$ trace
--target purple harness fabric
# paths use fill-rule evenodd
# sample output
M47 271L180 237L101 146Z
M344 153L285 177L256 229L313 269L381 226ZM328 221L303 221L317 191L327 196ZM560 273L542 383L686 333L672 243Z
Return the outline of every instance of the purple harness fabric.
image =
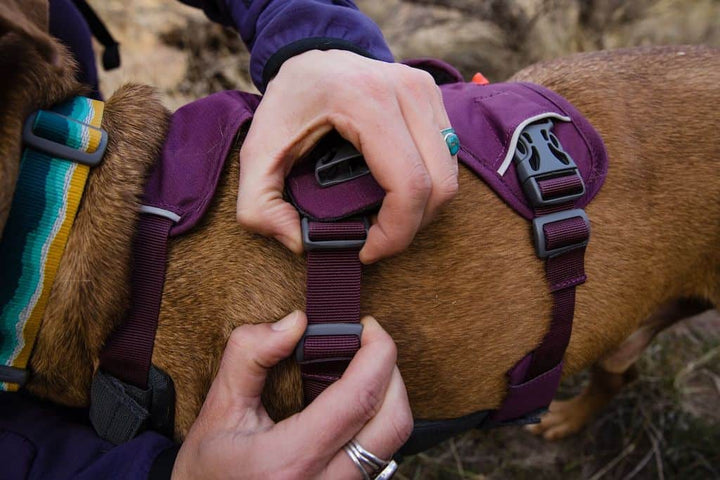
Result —
M213 197L226 158L233 144L236 133L243 124L250 120L260 98L255 95L231 91L215 94L181 108L171 117L169 133L160 159L156 164L146 185L144 205L170 213L170 217L151 213L142 213L135 242L132 287L133 304L127 320L109 338L101 354L101 368L117 378L141 388L146 389L164 281L168 237L181 234L192 228L201 219Z
M590 227L581 210L600 189L607 170L607 159L601 138L584 117L562 97L538 85L513 83L482 86L470 83L452 83L441 86L446 108L462 144L458 159L486 182L513 210L530 221L546 221L536 233L544 240L547 282L554 301L550 328L540 346L520 360L508 374L508 393L503 405L490 416L490 424L510 423L546 408L554 394L561 377L564 352L570 338L576 286L586 281L583 262ZM296 352L303 379L306 404L339 378L360 345L360 288L362 267L357 256L367 232L365 223L348 217L371 214L381 203L385 193L369 175L322 188L316 181L313 162L302 162L292 169L286 183L288 196L306 218L305 233L315 248L308 248L307 297L308 329ZM226 158L240 126L251 119L260 97L236 92L223 92L193 103L175 113L161 160L147 184L144 206L153 208L143 214L137 242L150 246L191 229L203 215L213 195ZM165 268L165 255L162 251L146 261L147 276L139 268L134 277L135 289L153 291L147 303L137 294L129 322L110 338L101 366L117 376L138 385L146 377L152 355L152 341L133 341L132 337L154 339L159 304ZM577 173L537 179L537 189L543 199L563 198L585 192L581 196L565 203L536 206L523 189L512 157L522 134L529 125L548 119L553 120L552 133L577 166ZM443 62L424 60L417 65L442 71ZM142 325L151 335L132 333L133 324ZM445 79L457 82L457 71L448 70ZM348 241L353 245L346 248L328 245ZM148 223L162 225L161 229L143 228ZM144 248L137 248L135 255L138 260Z
M572 212L586 206L599 190L607 173L607 158L602 140L586 119L561 96L538 85L523 83L480 85L469 83L451 83L441 86L444 102L452 124L461 140L460 161L480 177L515 211L528 220L548 218L550 214L567 213L565 217L544 224L541 231L548 253L546 260L546 277L554 300L550 329L539 346L519 361L508 374L508 393L504 402L489 418L490 424L508 423L533 416L548 406L554 395L561 377L563 356L570 339L575 299L575 287L586 280L583 265L585 248L590 232L585 220ZM323 188L316 181L312 162L295 166L287 181L288 193L300 212L314 220L329 222L372 211L382 202L384 193L370 175ZM564 203L536 206L523 190L513 159L521 134L527 126L548 119L553 121L552 132L577 166L577 173L538 178L537 185L541 197L546 200L579 197ZM421 59L416 65L450 82L457 81L457 71L444 67L442 62ZM337 338L322 336L311 357L330 359ZM329 375L313 363L313 374L329 384L338 374ZM305 367L303 373L306 383L306 402L319 393L319 385L308 386ZM315 288L313 279L308 276L308 291ZM359 298L359 288L353 287L351 294Z

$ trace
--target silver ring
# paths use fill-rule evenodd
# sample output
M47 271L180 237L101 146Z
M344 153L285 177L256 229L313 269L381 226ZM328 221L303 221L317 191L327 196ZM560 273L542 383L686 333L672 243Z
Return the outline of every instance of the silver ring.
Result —
M358 442L353 439L344 446L344 450L353 462L361 472L364 480L383 480L390 479L398 469L397 463L393 460L384 460L378 457L361 446Z

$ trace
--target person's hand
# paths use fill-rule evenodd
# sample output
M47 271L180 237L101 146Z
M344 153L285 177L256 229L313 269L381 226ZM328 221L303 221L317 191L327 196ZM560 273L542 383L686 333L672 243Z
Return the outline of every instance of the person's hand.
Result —
M226 347L219 370L200 412L178 454L172 475L172 479L201 478L297 478L362 479L360 472L342 447L353 438L366 449L380 457L388 459L402 446L411 433L413 421L403 381L396 365L396 348L390 337L372 317L365 317L361 347L340 380L329 387L301 412L278 423L271 421L260 400L268 369L290 354L306 328L305 314L294 312L277 323L241 326L232 333Z
M400 64L385 63L340 50L320 51L314 50L303 53L286 61L268 86L240 152L240 177L237 210L238 221L246 228L275 238L298 254L302 251L299 215L293 207L283 200L284 180L296 160L304 155L326 134L334 128L363 154L371 172L387 193L375 223L371 228L359 258L365 264L400 252L408 246L421 226L427 224L442 205L457 193L457 161L451 155L440 131L451 126L438 88L429 73Z

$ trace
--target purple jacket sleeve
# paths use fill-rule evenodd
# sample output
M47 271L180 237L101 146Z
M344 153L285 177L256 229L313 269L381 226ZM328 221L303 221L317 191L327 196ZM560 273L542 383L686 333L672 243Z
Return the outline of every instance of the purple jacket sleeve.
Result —
M262 91L279 70L283 62L289 58L309 50L318 49L322 50L337 49L348 50L370 58L392 62L393 57L380 30L372 20L359 11L352 1L348 0L180 0L184 3L203 8L208 17L213 20L236 28L251 52L250 72L255 85Z
M127 443L117 446L99 438L89 424L86 410L62 407L38 400L23 394L0 392L0 457L3 465L0 469L0 478L9 480L20 479L124 479L169 478L177 449L173 442L157 433L148 430Z

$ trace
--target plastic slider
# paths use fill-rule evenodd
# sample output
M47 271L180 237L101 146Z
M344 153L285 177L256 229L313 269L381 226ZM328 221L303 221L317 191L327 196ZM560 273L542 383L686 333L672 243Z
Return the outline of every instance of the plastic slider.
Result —
M0 365L0 382L4 382L9 383L16 384L20 387L25 385L29 377L29 373L27 369L4 365Z
M93 167L99 164L102 160L107 145L108 139L107 132L103 129L99 129L85 124L81 124L88 128L99 132L101 137L99 144L94 152L86 152L39 136L34 133L33 128L38 112L33 112L26 120L23 127L22 140L27 146L39 151L55 157L65 159ZM80 124L82 123L72 119L67 120ZM47 114L56 115L60 115L53 112L46 112Z
M589 240L590 224L589 220L583 209L572 209L541 216L534 219L532 223L533 236L537 256L542 259L555 256L574 249L586 246ZM588 234L583 241L557 248L548 250L546 247L547 244L544 229L545 225L570 219L580 217L586 223Z
M325 250L346 249L358 249L362 248L366 240L369 227L369 223L366 217L363 218L365 229L365 238L359 239L324 240L311 240L309 232L309 221L307 217L302 217L301 224L302 240L305 251Z
M363 327L362 323L318 323L308 325L305 332L295 348L295 358L298 363L304 362L304 345L307 337L324 336L329 336L352 335L361 338Z
M517 142L514 158L517 173L524 192L530 201L535 207L559 204L569 202L582 196L585 192L585 186L574 161L564 149L557 138L551 131L554 124L551 119L547 119L540 122L533 123L524 128ZM538 182L545 181L568 176L577 176L577 181L572 189L560 190L559 194L544 195Z

